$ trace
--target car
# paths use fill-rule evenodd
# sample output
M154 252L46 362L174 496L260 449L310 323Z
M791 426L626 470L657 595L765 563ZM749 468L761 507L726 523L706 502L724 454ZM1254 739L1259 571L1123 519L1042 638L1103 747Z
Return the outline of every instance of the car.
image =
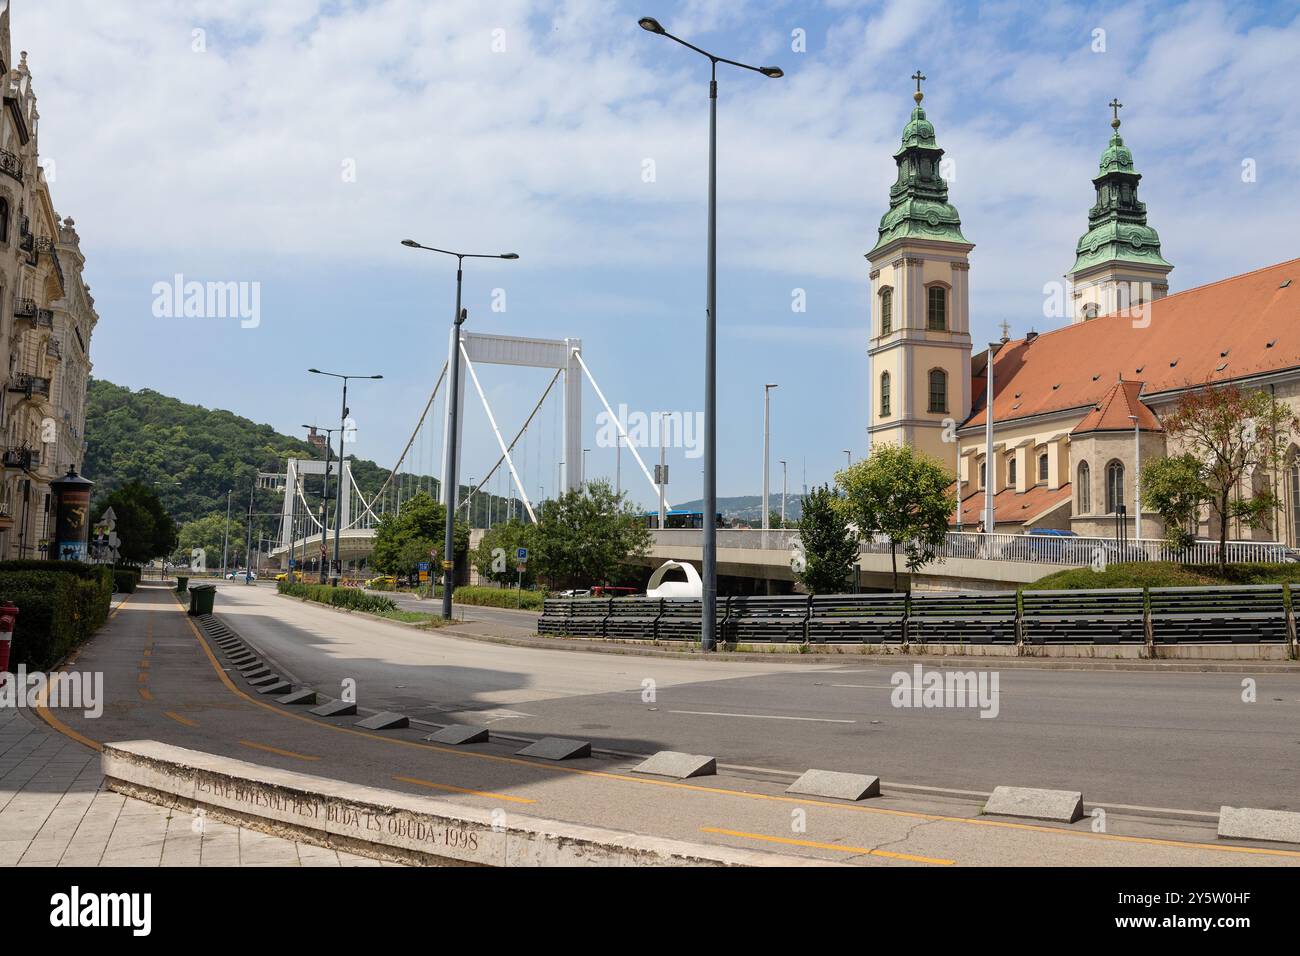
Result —
M301 573L296 572L283 572L276 575L275 580L278 582L291 581L298 584L302 579Z
M395 588L397 583L396 577L389 575L382 575L370 579L365 582L364 587L369 589L378 590L391 590Z
M246 572L241 570L238 570L227 573L226 578L228 580L236 580L240 579L255 580L257 579L257 573L252 571Z

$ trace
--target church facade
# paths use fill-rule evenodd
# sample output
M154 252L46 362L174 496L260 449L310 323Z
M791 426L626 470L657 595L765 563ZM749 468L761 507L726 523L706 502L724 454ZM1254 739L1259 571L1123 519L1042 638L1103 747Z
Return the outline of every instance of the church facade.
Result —
M1112 538L1123 523L1129 536L1158 539L1165 532L1158 518L1135 507L1139 465L1182 450L1171 446L1160 423L1186 394L1213 382L1265 390L1300 414L1300 258L1170 295L1168 263L1137 192L1141 177L1120 134L1119 103L1112 100L1112 132L1093 182L1097 195L1066 279L1067 325L972 351L969 310L969 254L973 248L949 199L933 125L923 110L918 72L916 102L895 158L899 173L869 258L872 288L870 442L906 443L942 462L955 475L958 504L952 526L977 531L984 525L986 482L992 484L995 531L1008 533L1047 528ZM1300 449L1294 442L1276 456L1277 469L1260 468L1245 480L1255 490L1270 489L1279 502L1267 528L1229 527L1230 539L1279 540L1300 547ZM993 442L986 438L991 359ZM1201 531L1217 536L1206 515Z

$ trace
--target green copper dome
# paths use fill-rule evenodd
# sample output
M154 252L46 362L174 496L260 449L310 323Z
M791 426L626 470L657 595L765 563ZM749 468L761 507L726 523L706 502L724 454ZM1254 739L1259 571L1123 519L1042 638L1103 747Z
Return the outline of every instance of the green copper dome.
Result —
M890 191L890 207L880 221L877 243L867 255L870 259L880 248L898 239L919 238L962 243L968 242L962 233L958 212L948 201L947 183L940 174L940 162L944 151L937 146L934 128L920 104L923 95L919 91L914 95L917 103L903 131L901 147L894 154L899 176Z
M1114 131L1100 159L1098 176L1093 180L1096 191L1096 202L1089 212L1089 229L1079 240L1076 247L1076 260L1070 272L1074 273L1099 264L1118 260L1148 265L1173 267L1161 255L1160 240L1156 230L1147 224L1145 204L1136 197L1141 176L1136 170L1132 154L1119 133L1120 122L1117 115L1112 124ZM1119 104L1112 103L1117 112Z

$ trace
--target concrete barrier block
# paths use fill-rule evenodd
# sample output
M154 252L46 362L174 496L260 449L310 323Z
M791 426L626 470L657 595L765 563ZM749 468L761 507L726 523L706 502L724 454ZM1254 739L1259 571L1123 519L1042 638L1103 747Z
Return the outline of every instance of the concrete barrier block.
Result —
M489 742L489 731L484 728L465 725L454 724L443 728L435 733L424 738L426 741L456 746Z
M312 714L325 717L346 716L356 715L357 709L355 702L349 702L341 700L335 700L311 710Z
M272 683L263 685L258 687L259 694L268 695L273 694L282 695L287 694L292 691L292 684L286 681L279 679Z
M1218 837L1228 839L1242 839L1300 844L1300 813L1295 812L1221 806L1218 830Z
M879 796L880 784L878 776L812 769L804 773L785 791L786 793L852 801Z
M291 705L313 705L317 703L317 695L314 690L306 689L299 689L279 698L278 702L282 704Z
M1083 817L1082 797L1080 792L999 786L993 791L983 810L984 814L1071 823Z
M246 663L238 665L236 669L247 676L261 670L269 670L264 663L259 659L256 658Z
M634 768L632 772L683 779L716 774L716 758L707 756L668 751L659 751Z
M557 737L545 737L518 751L517 755L527 756L550 760L562 760L586 757L590 756L591 746L589 742Z
M284 682L280 675L267 671L251 677L247 674L249 684L254 687L260 687L272 684Z
M405 728L409 726L409 718L404 715L392 712L381 712L356 722L355 726L366 729L376 730L395 729Z

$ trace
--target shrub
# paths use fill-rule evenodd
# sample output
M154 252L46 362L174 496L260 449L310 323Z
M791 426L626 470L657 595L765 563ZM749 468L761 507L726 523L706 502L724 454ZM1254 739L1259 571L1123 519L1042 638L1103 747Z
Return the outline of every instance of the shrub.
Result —
M392 599L378 595L371 595L357 588L334 587L327 585L296 583L282 581L277 583L277 592L290 596L346 609L375 613L397 610L397 605Z
M138 573L133 573L129 570L115 569L113 572L113 588L115 593L129 594L135 591L139 581L139 577Z
M108 616L113 585L112 571L108 567L83 565L74 562L22 561L0 563L0 599L11 601L20 608L11 651L11 666L26 664L29 668L44 669L54 666L103 625Z
M521 608L529 610L542 610L545 595L542 591L521 590L476 586L457 587L453 592L453 601L461 604L507 608Z
M1167 562L1127 562L1110 565L1105 571L1095 572L1089 568L1078 568L1057 572L1025 586L1026 590L1204 586L1232 584L1257 584L1300 583L1300 564L1285 563L1277 564L1253 563L1228 565L1222 569L1217 565L1183 565Z

